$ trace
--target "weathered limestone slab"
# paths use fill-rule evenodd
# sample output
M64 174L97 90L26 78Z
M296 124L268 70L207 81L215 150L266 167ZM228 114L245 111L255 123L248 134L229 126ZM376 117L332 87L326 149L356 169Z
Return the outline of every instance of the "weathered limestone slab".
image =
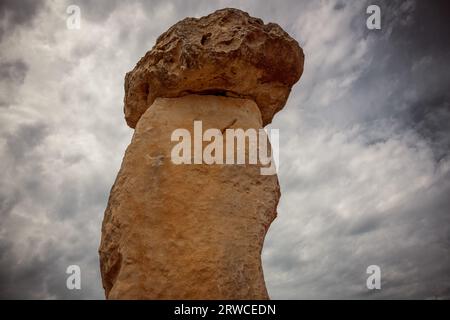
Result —
M174 144L170 142L172 131L178 128L186 128L192 132L194 120L202 120L204 130L211 128L262 128L262 121L258 106L251 100L212 96L189 95L181 98L165 99L159 97L140 119L131 143L126 152L121 169L112 190L103 225L100 253L102 275L107 297L116 299L268 299L263 276L260 256L265 234L276 213L276 209L280 193L277 175L260 175L259 165L175 165L170 161L171 150Z
M135 131L110 195L103 222L101 243L99 248L101 273L106 296L110 299L268 299L261 264L261 252L265 235L275 216L280 193L277 175L261 175L261 163L229 164L175 164L171 156L175 143L171 138L175 130L186 129L195 137L194 123L202 122L203 131L211 128L223 132L229 129L260 129L271 121L275 113L283 109L293 84L298 81L303 71L304 54L297 42L274 23L267 24L237 9L222 9L200 19L187 18L176 24L158 38L156 44L125 77L125 119ZM248 143L244 150L248 157Z

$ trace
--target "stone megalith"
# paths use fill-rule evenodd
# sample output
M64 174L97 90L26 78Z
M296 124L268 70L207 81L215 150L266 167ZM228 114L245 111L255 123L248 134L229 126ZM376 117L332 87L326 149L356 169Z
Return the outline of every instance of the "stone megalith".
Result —
M222 9L200 19L187 18L177 23L158 38L155 45L125 77L125 116L127 123L135 131L112 189L104 216L99 254L103 285L107 299L267 299L268 295L265 285L261 262L261 252L266 233L275 216L280 193L277 175L261 175L261 163L249 163L249 142L244 143L245 163L237 164L196 162L177 164L171 159L174 144L172 133L183 127L195 140L196 131L194 123L201 121L203 132L208 129L217 129L222 133L235 129L262 129L285 104L293 84L298 81L303 71L304 55L297 42L276 24L267 24L237 9ZM199 145L203 148L209 143L201 140Z

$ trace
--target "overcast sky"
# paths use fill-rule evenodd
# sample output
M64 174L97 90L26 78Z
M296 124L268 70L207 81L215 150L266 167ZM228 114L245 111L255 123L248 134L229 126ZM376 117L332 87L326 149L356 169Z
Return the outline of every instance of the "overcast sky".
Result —
M101 223L108 196L133 132L125 123L123 113L124 76L154 44L157 37L185 16L199 17L224 7L237 7L265 21L277 23L299 42L305 53L305 70L300 82L295 85L285 108L276 115L270 127L280 129L280 180L282 195L278 209L278 217L269 230L263 250L263 267L269 293L272 299L321 299L450 298L450 75L449 6L443 1L256 1L69 1L1 0L0 8L0 298L75 299L103 299L98 256ZM66 267L73 264L80 265L82 274L81 290L66 290ZM365 269L370 265L380 265L382 290L367 290ZM368 30L366 8L370 3L381 6L382 30ZM81 8L81 30L70 30L66 28L67 8L72 3Z

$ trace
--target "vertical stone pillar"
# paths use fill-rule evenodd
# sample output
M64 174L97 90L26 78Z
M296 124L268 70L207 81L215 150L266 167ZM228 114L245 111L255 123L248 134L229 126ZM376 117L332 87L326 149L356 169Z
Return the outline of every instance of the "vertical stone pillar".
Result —
M303 70L303 53L297 42L275 24L266 24L237 9L222 9L199 19L187 18L176 24L158 38L157 43L125 77L125 114L127 122L136 131L127 150L120 170L111 192L103 223L99 253L103 284L107 299L268 299L261 263L261 251L265 235L275 216L280 194L277 175L261 175L261 164L248 164L248 151L245 164L174 164L171 158L174 145L171 134L178 129L186 129L195 140L194 121L201 121L203 132L211 127L224 132L228 129L260 129L271 121L274 114L284 106L292 86L300 77Z

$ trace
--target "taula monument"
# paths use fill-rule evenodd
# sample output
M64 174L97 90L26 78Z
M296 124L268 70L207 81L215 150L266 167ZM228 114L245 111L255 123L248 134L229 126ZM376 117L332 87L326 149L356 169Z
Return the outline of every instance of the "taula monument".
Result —
M210 141L219 134L235 129L245 131L250 129L259 130L271 122L274 115L284 107L292 87L299 79L303 71L304 55L298 43L276 24L264 22L236 9L223 9L201 18L187 18L177 23L159 37L155 45L125 77L124 109L126 122L135 131L112 189L104 216L99 254L103 285L107 299L268 299L261 263L261 252L267 230L276 216L280 190L277 175L261 175L261 163L244 163L232 164L219 160L224 143L216 144L213 153L217 161L185 163L173 161L174 131L183 130L177 138L183 137L183 133L195 135L194 123L202 123L202 131L210 129ZM184 151L184 157L195 158L197 154L189 149ZM204 148L207 144L204 138L196 145ZM244 155L249 155L248 144L244 145Z

